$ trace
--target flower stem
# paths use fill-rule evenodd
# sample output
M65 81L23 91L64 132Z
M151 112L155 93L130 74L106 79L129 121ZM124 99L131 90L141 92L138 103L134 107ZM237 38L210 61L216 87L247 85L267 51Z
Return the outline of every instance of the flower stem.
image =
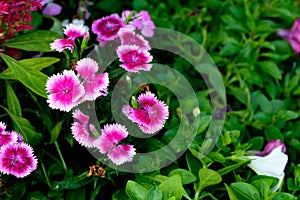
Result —
M61 152L59 145L57 141L54 142L54 143L57 150L62 163L63 168L65 172L66 174L67 172L67 167L64 159Z

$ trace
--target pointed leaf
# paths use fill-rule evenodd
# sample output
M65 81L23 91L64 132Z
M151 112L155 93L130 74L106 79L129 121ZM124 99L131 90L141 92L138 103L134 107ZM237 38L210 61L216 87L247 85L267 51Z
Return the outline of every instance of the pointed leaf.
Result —
M37 94L43 97L47 98L46 90L45 89L45 85L48 78L46 75L36 70L31 69L26 65L23 64L4 54L0 53L0 55L5 62L15 75L17 79L18 80L31 90Z
M4 44L4 46L23 50L27 51L31 51L48 52L52 51L50 48L50 43L51 43L56 39L58 39L62 37L57 33L52 31L42 30L39 30L22 35L21 35L12 39L7 40Z
M205 168L201 168L199 171L199 175L200 183L202 189L208 186L215 185L221 182L222 180L222 178L219 173L213 170Z
M133 181L128 180L130 181L127 182L126 189L126 193L131 200L142 200L146 199L147 191L144 187Z
M51 133L51 138L49 144L50 144L54 143L57 139L61 130L62 125L64 120L63 120L59 122L58 122L52 130Z
M6 88L7 100L8 110L17 116L21 117L22 115L22 113L19 101L11 85L7 80L5 83L6 84Z
M11 118L14 125L14 129L23 136L24 141L29 144L34 145L40 142L42 135L41 133L35 131L35 129L27 119L20 117L12 113L6 108L0 105L0 107L4 109L8 114Z

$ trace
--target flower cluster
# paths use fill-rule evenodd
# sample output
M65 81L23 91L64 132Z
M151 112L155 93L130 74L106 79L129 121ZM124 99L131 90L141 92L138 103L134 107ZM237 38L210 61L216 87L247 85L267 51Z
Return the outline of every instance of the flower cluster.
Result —
M89 36L89 33L85 26L82 24L68 24L64 30L64 34L65 34L67 38L59 39L57 39L53 42L50 45L51 50L55 50L59 52L61 52L66 49L70 50L72 52L74 48L75 44L75 39L82 37L87 40L88 40Z
M282 182L285 174L284 171L286 165L288 160L288 156L285 154L286 148L284 144L279 140L272 140L267 143L267 144L262 152L256 152L256 156L248 156L249 159L251 159L251 163L247 165L252 169L259 175L264 175L274 177L279 179L278 184L273 188L272 189L273 192L277 191L281 185Z
M100 46L108 45L109 42L114 41L117 46L113 46L122 63L120 66L129 72L149 71L153 65L148 63L152 61L152 57L149 52L151 48L144 36L153 36L155 27L148 13L145 11L132 15L132 21L125 16L131 11L126 11L122 14L122 18L115 14L110 15L97 20L92 24L92 30L97 36ZM107 72L103 73L98 73L105 70L99 67L97 62L88 57L78 60L75 67L52 76L46 81L46 88L48 95L47 101L52 109L57 109L68 112L74 108L87 101L94 101L99 97L107 95L109 81ZM101 153L106 155L114 164L119 165L131 161L136 153L133 145L122 143L129 134L125 126L117 123L104 125L102 130L98 131L88 115L77 108L73 113L74 122L71 127L73 137L83 146L90 148L96 148ZM132 121L136 123L143 132L152 134L163 128L165 122L169 115L167 106L152 93L148 91L138 97L139 108L133 108L128 105L124 106L123 113ZM61 52L68 49L67 54L71 54L75 60L82 55L76 55L76 47L75 39L82 37L89 39L88 29L82 24L68 24L64 30L65 38L56 40L50 44L52 50ZM135 30L141 30L142 35L135 33ZM84 50L84 45L79 46L81 52ZM86 42L82 39L82 43Z
M78 109L73 112L73 116L76 121L72 125L71 129L74 137L81 145L90 148L96 148L103 154L107 154L108 158L115 164L118 165L131 161L135 153L135 148L133 148L133 145L123 144L118 144L129 135L125 126L118 124L106 124L102 130L101 129L101 134L97 131L95 127L89 120L89 116L84 114Z
M0 29L1 35L0 39L4 35L10 35L28 29L32 29L33 26L29 24L32 21L31 12L37 10L37 8L41 8L40 0L4 0L0 1L0 24L4 26L1 26Z
M130 72L139 72L139 70L149 71L153 65L147 63L152 61L153 57L151 55L149 51L151 49L149 44L147 40L145 40L143 36L135 33L135 30L140 30L143 35L147 37L152 37L154 33L153 31L155 27L147 11L142 11L132 16L132 20L127 23L130 11L124 11L122 14L122 18L117 14L113 14L109 16L104 17L97 20L92 24L92 29L93 33L97 34L97 38L101 47L107 45L107 42L117 40L117 43L120 43L116 50L119 60L123 63L119 66Z
M33 153L32 147L27 144L23 142L23 139L21 135L14 131L7 131L4 123L0 122L0 172L4 174L10 174L15 176L18 178L22 178L28 175L37 168L37 160Z
M78 74L76 75L74 71L70 70L65 70L61 73L50 76L46 83L46 89L49 94L47 102L52 109L57 109L68 112L73 108L85 101L91 101L101 96L107 96L107 88L109 84L108 72L102 73L98 73L100 68L96 62L90 58L85 58L78 61L76 67Z
M17 32L21 32L21 31L34 28L31 24L32 19L31 12L35 11L39 8L41 9L42 7L39 0L1 0L0 3L0 45L4 43L7 40L15 37ZM6 51L4 52L15 59L19 59L20 51L21 50L7 47L2 49L0 47L0 52Z

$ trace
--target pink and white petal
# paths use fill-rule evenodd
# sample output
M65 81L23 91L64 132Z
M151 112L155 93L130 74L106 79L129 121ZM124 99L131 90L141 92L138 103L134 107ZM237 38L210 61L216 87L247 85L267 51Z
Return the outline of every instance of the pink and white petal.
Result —
M71 39L56 39L55 41L50 44L50 46L51 50L55 50L59 52L61 52L66 49L68 49L72 52L74 48L74 41Z
M84 58L80 60L77 63L76 69L80 75L83 79L89 79L93 77L97 71L98 71L99 67L97 62L90 58Z
M132 161L133 158L136 153L134 148L133 145L129 145L121 144L112 149L108 154L108 156L114 164L119 165L123 164L123 163Z
M89 116L88 116L83 113L78 109L77 109L72 113L73 117L73 118L77 119L81 124L87 124L89 120Z

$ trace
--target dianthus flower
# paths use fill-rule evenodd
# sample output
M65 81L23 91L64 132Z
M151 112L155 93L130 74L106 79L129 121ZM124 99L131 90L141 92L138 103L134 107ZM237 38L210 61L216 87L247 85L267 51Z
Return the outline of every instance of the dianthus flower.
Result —
M55 41L50 44L50 46L51 50L55 50L59 52L62 52L63 50L68 49L72 52L74 48L74 40L70 39L56 39Z
M82 77L83 81L82 83L84 87L85 91L85 92L83 100L85 100L89 101L94 100L100 96L106 96L107 94L107 88L109 84L108 73L97 74L98 70L99 72L99 67L96 61L95 61L90 58L84 58L77 62L76 71L77 69L78 74Z
M105 17L99 19L92 23L92 32L98 35L98 40L102 41L109 41L113 40L117 38L117 34L119 30L119 29L125 27L125 25L122 21L120 17L116 14L112 14L112 15Z
M50 107L53 109L60 109L58 110L69 112L73 107L77 106L80 102L81 98L84 94L84 87L82 86L80 81L73 71L64 70L62 74L52 75L54 76L49 77L49 78L46 83L46 89L48 93L49 93L47 102L48 102Z
M87 38L89 37L89 33L87 28L82 24L69 24L62 30L64 30L64 34L68 37L65 39L57 39L53 41L50 45L51 50L55 50L61 52L66 49L68 49L72 52L74 48L75 42L73 41L77 38L82 37Z
M135 45L145 50L149 50L151 49L149 44L147 40L144 39L144 37L138 34L134 34L136 33L131 29L127 28L121 28L118 33L119 38L120 36L121 44L124 45Z
M96 139L94 135L91 133L94 129L93 125L91 124L89 124L89 116L88 116L83 113L78 109L73 112L73 119L74 117L77 121L73 123L71 128L73 137L82 145L90 148L94 146L94 140Z
M285 174L284 171L286 165L288 160L288 156L285 153L285 149L286 151L285 145L278 140L273 140L275 141L271 141L266 145L263 153L258 153L257 152L255 156L246 156L252 161L248 165L251 169L255 171L258 175L262 175L274 177L279 179L279 181L275 187L270 189L273 193L274 192L278 190L283 180ZM264 156L259 156L262 155L265 154Z
M130 162L135 154L135 149L133 145L123 144L119 144L121 140L125 139L128 135L128 133L126 127L122 125L118 124L108 124L110 125L105 125L101 132L101 134L96 140L93 145L100 150L99 151L103 154L107 154L108 158L116 165L120 165L126 162Z
M88 32L88 31L84 25L82 24L68 24L64 29L64 33L68 38L69 39L73 39L73 40L80 37L84 37Z
M140 30L142 34L146 37L152 37L154 34L154 30L156 27L150 16L148 12L144 10L140 11L140 12L133 15L132 18L127 25L127 27L129 27L132 29L136 29ZM131 11L127 10L124 10L122 14L122 20L125 22Z
M148 91L146 93L142 93L138 98L137 102L140 104L140 108L133 108L129 105L125 105L122 110L126 117L137 124L141 130L145 133L152 134L158 131L163 128L165 122L168 117L169 114L168 107L164 102L158 100L156 96L152 93Z
M37 160L33 153L33 149L27 144L22 142L20 143L16 143L3 145L0 150L0 172L4 174L10 174L15 176L18 178L22 178L28 175L37 168Z
M153 58L147 50L143 49L138 46L134 45L122 45L117 48L117 54L119 58L120 61L123 62L120 66L129 72L138 72L141 70L148 71L152 68L152 64L147 64L152 61Z

